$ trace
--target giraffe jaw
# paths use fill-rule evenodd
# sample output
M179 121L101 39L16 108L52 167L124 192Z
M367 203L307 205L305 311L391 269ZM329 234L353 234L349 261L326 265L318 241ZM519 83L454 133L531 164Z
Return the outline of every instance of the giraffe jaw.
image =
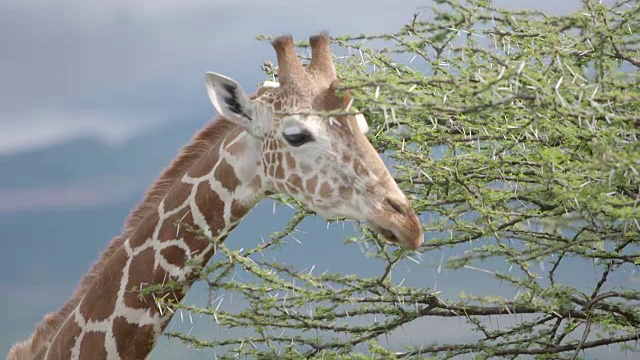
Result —
M417 236L406 237L408 236L404 236L403 231L395 231L381 227L371 222L367 222L370 228L371 228L378 234L387 240L395 244L401 245L412 250L418 250L423 241L422 235L421 231Z

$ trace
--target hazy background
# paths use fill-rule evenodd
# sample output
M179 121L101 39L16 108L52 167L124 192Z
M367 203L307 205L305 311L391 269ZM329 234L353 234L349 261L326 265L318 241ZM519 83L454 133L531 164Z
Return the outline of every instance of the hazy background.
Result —
M276 58L269 43L255 41L255 35L291 33L297 40L326 29L335 34L394 31L410 20L417 7L430 5L430 1L368 1L216 0L108 0L83 1L3 0L0 4L0 284L0 358L14 341L26 339L44 313L57 309L71 293L77 281L119 229L130 208L138 202L147 186L196 130L214 115L203 85L204 71L216 71L235 78L249 91L264 78L259 68L264 60ZM366 259L357 245L344 246L341 240L352 232L350 225L327 228L320 218L304 221L305 233L297 234L302 243L285 247L280 258L288 263L354 273L380 273L379 264ZM453 274L437 271L442 253L423 254L423 266L416 267L418 285L437 288L455 296L459 291L490 291L491 279L473 272ZM262 203L228 239L228 244L254 244L286 223L290 212L283 208L273 215L271 203ZM493 3L513 7L533 6L555 14L578 8L579 0L502 1ZM450 341L459 337L460 321L453 319L450 327L429 323L413 339ZM153 358L211 358L208 354L185 350L181 343L163 341ZM214 334L219 330L208 318L198 327ZM203 298L204 291L198 286L186 300Z

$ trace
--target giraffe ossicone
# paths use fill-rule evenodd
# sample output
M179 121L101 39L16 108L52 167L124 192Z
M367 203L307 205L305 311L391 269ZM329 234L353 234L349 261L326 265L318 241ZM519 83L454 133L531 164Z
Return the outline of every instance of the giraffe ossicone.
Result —
M115 238L84 277L73 295L58 312L46 315L29 339L12 347L7 359L143 359L148 357L173 314L157 306L155 298L169 298L177 302L181 301L196 277L193 264L204 266L215 252L214 244L223 239L262 198L274 193L286 193L319 214L330 217L342 217L365 222L387 239L410 249L418 249L423 241L421 226L408 200L399 188L365 135L367 127L365 118L346 112L351 103L348 91L340 91L327 34L310 37L312 59L306 68L299 62L291 36L282 36L272 42L278 61L278 86L272 83L260 88L254 96L247 95L238 83L222 74L206 73L206 88L212 103L221 116L201 130L153 184L142 201L129 215L121 235ZM141 296L138 290L151 285L165 284L170 279L182 285L151 296ZM213 240L202 239L201 232Z

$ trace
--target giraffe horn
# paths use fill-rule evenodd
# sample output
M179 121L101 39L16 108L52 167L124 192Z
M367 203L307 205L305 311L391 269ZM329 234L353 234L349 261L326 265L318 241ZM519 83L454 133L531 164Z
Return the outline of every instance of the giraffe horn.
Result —
M312 51L312 57L309 66L309 70L313 73L317 73L330 79L336 79L336 72L332 57L332 52L330 46L330 38L328 33L324 32L309 38Z
M286 86L298 82L306 76L306 73L297 56L291 35L284 35L275 39L272 44L276 52L279 69L278 74L279 81L282 86Z

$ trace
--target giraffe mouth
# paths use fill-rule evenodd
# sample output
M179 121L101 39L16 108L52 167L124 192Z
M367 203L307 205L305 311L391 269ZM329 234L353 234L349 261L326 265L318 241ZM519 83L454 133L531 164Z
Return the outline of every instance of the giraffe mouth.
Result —
M422 243L422 233L419 234L419 240L412 236L410 237L403 236L402 231L399 231L399 235L392 230L384 228L378 225L368 222L369 227L381 236L392 243L404 246L413 250L417 250Z
M389 241L396 244L400 244L401 243L399 239L392 231L384 229L379 227L373 226L374 230L380 235Z

